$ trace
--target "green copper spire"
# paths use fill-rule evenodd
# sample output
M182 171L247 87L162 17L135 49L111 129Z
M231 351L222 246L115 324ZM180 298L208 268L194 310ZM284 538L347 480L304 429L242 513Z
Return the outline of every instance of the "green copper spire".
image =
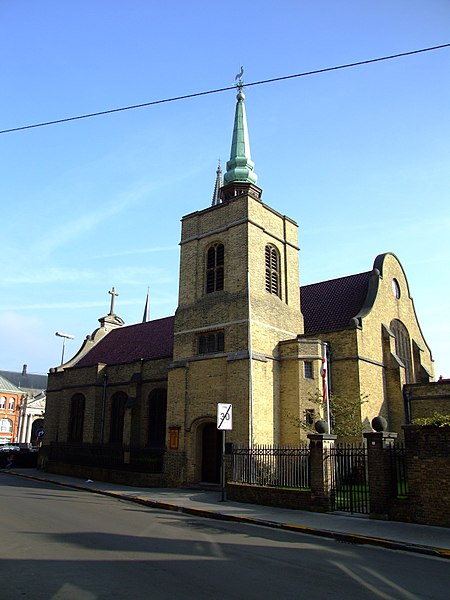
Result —
M245 97L242 91L243 83L239 78L238 87L237 102L235 116L230 158L226 166L227 170L224 176L224 185L228 184L232 182L243 182L256 184L257 180L257 175L253 172L254 164L251 160L249 139L244 101Z

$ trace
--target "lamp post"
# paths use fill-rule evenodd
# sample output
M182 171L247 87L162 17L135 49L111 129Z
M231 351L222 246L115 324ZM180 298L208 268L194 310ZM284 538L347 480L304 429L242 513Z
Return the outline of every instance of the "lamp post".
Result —
M64 360L65 343L66 339L74 339L75 336L68 334L60 332L56 332L55 335L59 337L63 338L62 351L61 361L61 365L63 364Z

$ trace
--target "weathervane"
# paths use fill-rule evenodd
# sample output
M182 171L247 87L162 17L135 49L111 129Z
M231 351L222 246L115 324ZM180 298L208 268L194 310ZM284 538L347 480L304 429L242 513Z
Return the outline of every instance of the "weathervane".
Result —
M238 81L237 86L239 89L239 91L241 91L243 87L244 83L242 78L244 73L244 69L242 65L240 68L240 72L235 76L235 81Z

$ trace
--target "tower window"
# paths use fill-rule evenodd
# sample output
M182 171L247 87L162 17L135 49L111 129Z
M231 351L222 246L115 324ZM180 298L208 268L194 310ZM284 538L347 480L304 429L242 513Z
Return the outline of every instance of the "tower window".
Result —
M304 377L307 379L313 379L313 365L312 361L304 361Z
M280 259L278 251L274 246L267 245L265 249L265 285L266 291L279 297L281 288L280 283Z
M206 293L211 293L217 291L223 290L224 286L224 244L215 244L209 248L207 252L206 269Z
M198 338L198 354L207 354L220 352L224 352L224 335L223 331L218 331L216 332L211 332L207 334L200 335Z

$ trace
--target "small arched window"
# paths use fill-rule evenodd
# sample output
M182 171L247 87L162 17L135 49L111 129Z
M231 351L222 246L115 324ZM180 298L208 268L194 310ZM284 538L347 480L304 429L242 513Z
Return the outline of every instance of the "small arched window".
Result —
M271 245L267 245L265 248L265 287L268 292L279 297L281 296L280 273L280 257L277 248Z
M167 402L167 389L159 388L152 391L149 395L149 407L148 444L150 447L157 448L165 448L166 424Z
M13 397L9 398L8 409L10 410L14 410L15 405L15 401Z
M217 243L208 248L206 258L206 293L210 293L224 289L224 244Z
M68 441L75 442L81 442L83 438L84 415L85 411L85 396L79 393L72 396L71 403L69 423Z
M110 436L110 443L123 443L123 433L124 425L125 409L128 398L124 392L117 392L112 396L111 407L111 413Z
M6 405L6 398L5 396L1 396L0 399L0 409L5 409Z

